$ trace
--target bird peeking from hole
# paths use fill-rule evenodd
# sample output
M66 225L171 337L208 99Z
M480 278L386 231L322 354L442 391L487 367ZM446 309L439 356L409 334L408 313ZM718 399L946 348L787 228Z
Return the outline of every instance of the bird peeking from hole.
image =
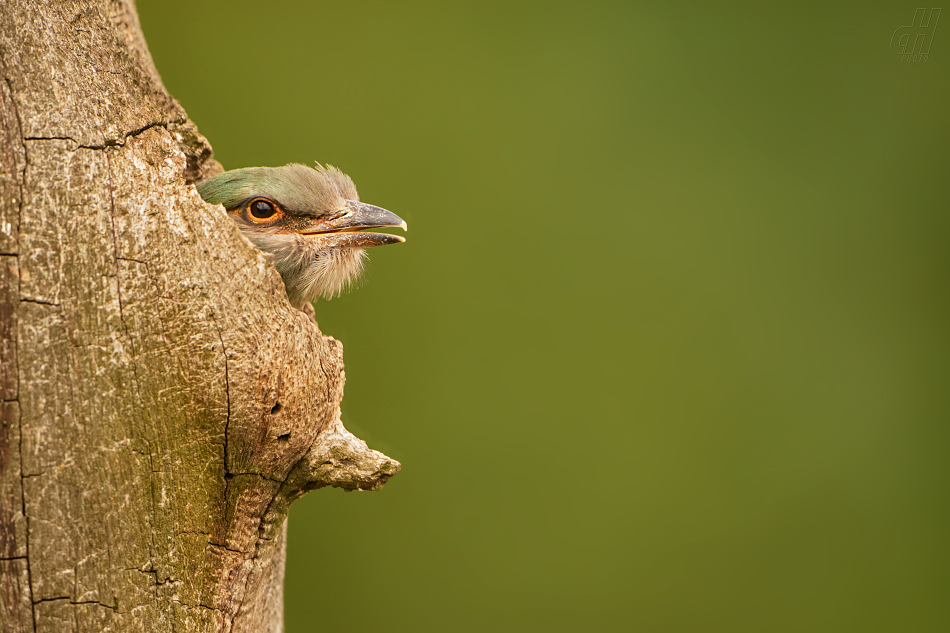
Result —
M198 192L207 203L223 205L245 236L259 248L274 255L277 270L282 276L290 303L297 308L312 314L310 302L319 297L332 298L359 276L363 268L366 248L406 241L403 237L363 230L397 226L407 231L406 223L390 211L360 202L356 188L351 178L332 166L311 168L298 163L281 167L254 167L229 171L198 183Z

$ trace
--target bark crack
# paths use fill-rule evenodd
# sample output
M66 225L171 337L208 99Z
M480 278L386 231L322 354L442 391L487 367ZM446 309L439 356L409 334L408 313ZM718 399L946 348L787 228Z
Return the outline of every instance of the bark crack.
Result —
M223 340L223 336L215 314L212 309L210 314L212 322L218 335L224 359L225 383L225 389L227 404L227 414L225 426L223 449L223 461L225 485L224 496L226 503L226 508L225 517L229 516L230 512L230 492L231 482L233 475L229 470L229 455L228 446L231 416L230 383L227 351Z
M248 552L241 550L230 548L224 545L217 543L209 542L208 545L213 548L216 548L241 555L245 557L245 560L251 560L248 557Z
M18 186L16 244L18 249L15 255L17 262L17 298L22 301L22 280L20 258L22 247L20 235L21 231L27 168L29 164L29 155L23 133L22 119L15 99L12 83L7 73L6 61L0 57L4 72L4 78L10 98L10 102L17 124L18 132L23 151L23 164L20 174ZM19 428L19 436L20 474L22 513L26 524L24 548L26 552L25 560L26 564L29 596L31 604L31 618L34 633L36 633L37 627L30 553L30 517L27 511L23 466L23 435L22 407L17 407L17 424ZM21 374L20 361L19 334L18 328L13 337L14 351L16 362L17 399L19 399Z
M92 604L104 607L118 613L118 609L117 605L111 605L93 600L85 600L75 601L71 600L69 596L57 596L59 597L44 598L34 601L33 605L64 600L71 605L77 605Z
M61 305L55 302L42 299L26 297L21 296L19 300L21 302L38 304L43 305L59 307Z
M73 138L68 136L53 136L45 137L37 136L23 137L23 141L45 141L58 140L69 141L75 144L75 149L102 150L111 147L122 147L130 137L135 137L153 128L160 127L167 130L170 125L182 125L186 123L187 118L178 118L165 121L160 121L152 122L123 134L121 138L107 139L103 144L87 145L81 144Z
M227 350L224 343L221 330L213 310L210 315L219 339L224 359L225 379L225 388L227 403L227 416L225 426L223 453L225 486L224 495L227 506L225 517L230 516L230 489L233 475L230 471L228 446L231 416L230 383ZM246 559L248 554L242 551L229 548L225 545L214 543L209 539L209 546L239 554ZM243 595L242 601L232 617L229 632L233 630L234 617L238 614L243 603ZM247 581L245 577L245 596Z

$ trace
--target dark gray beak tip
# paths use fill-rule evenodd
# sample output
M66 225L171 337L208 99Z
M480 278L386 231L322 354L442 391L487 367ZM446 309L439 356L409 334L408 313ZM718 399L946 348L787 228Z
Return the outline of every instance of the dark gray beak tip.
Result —
M347 222L348 226L364 228L398 227L406 231L408 230L407 223L394 213L382 208L356 201L347 200L346 205L351 214ZM401 237L399 241L405 241Z

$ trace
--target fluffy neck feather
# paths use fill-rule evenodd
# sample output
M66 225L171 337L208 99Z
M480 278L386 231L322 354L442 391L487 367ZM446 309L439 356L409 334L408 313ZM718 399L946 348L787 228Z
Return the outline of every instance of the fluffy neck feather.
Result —
M293 233L275 233L259 230L251 230L241 227L244 234L259 248L274 255L276 267L284 281L290 303L299 309L306 303L320 297L328 299L338 295L346 286L354 281L363 270L365 251L359 248L338 248L320 251L320 246L304 236Z

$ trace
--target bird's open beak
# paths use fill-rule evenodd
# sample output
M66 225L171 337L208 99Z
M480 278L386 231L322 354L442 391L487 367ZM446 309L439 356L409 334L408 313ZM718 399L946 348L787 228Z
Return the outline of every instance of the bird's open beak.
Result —
M383 233L364 232L364 229L391 227L397 227L407 230L407 223L390 211L368 204L347 200L345 213L336 219L323 220L298 232L302 234L316 237L334 247L347 247L366 248L380 245L406 242L404 237Z

